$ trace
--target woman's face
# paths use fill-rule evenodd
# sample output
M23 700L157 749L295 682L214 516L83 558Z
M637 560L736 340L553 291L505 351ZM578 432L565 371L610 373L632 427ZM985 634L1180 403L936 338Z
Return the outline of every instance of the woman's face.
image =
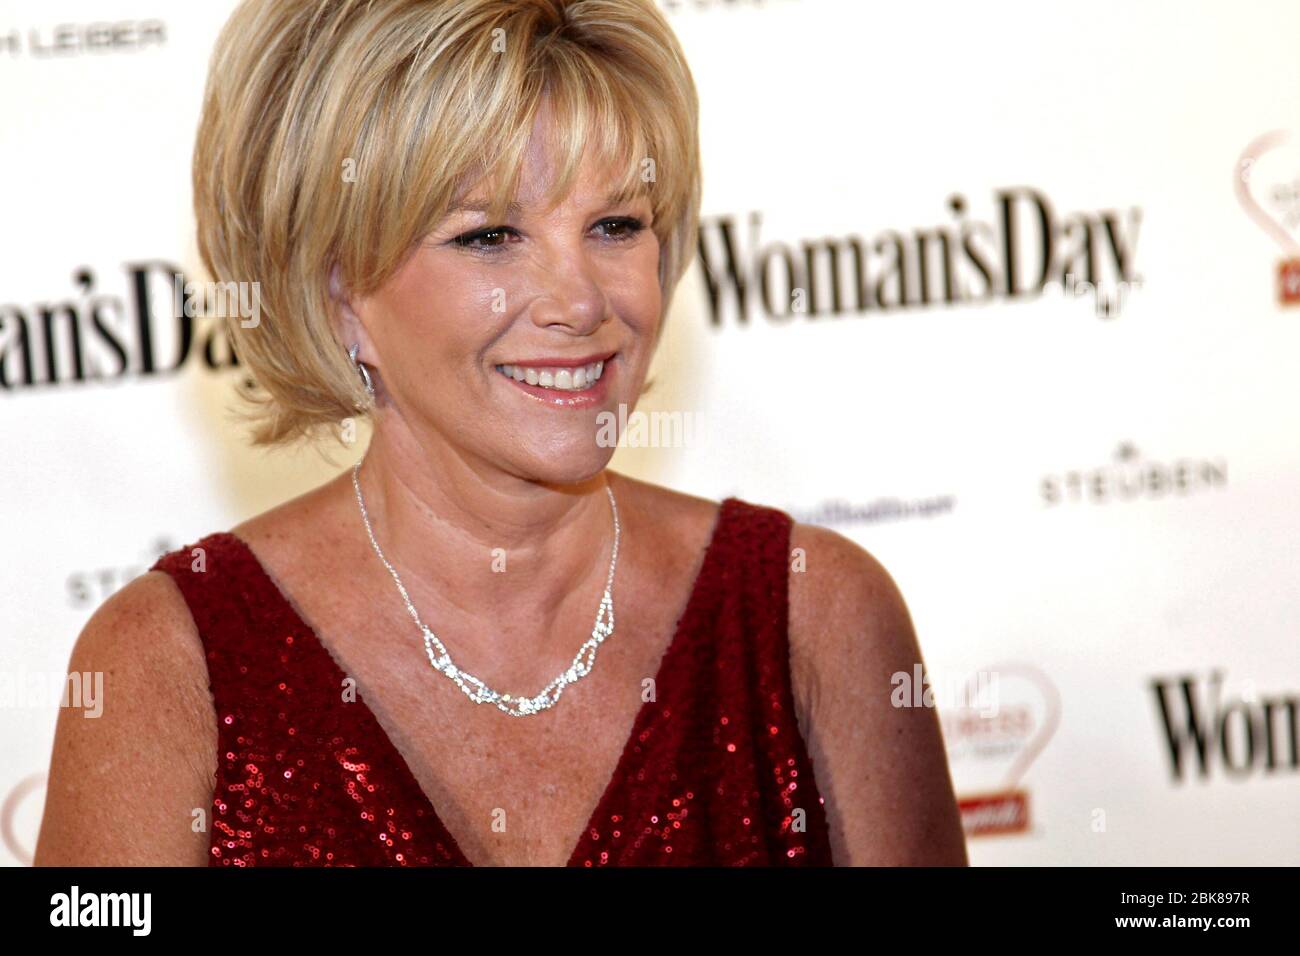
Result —
M611 205L602 171L584 165L570 195L549 212L542 212L552 177L540 148L536 127L516 200L520 207L496 223L474 208L455 210L421 242L405 265L371 296L350 303L365 329L361 359L377 368L388 398L376 421L378 429L405 428L425 448L441 443L475 468L493 467L534 480L563 483L590 478L604 467L615 450L597 441L609 411L617 422L621 403L631 412L648 371L660 319L659 242L651 227L649 199ZM462 201L469 206L487 199L486 191L474 187Z

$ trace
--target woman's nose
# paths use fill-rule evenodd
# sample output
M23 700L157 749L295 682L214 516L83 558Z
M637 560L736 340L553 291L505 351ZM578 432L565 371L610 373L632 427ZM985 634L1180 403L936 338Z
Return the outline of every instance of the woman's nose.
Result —
M597 275L582 258L571 254L546 265L540 280L544 292L531 304L531 320L540 327L560 326L570 328L574 334L586 334L599 326L606 314L607 300Z

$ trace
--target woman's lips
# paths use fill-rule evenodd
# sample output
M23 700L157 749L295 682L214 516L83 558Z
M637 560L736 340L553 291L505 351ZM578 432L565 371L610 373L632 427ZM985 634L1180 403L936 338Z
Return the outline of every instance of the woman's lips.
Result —
M581 409L603 404L609 393L611 377L617 373L617 353L610 353L608 358L583 364L556 363L552 365L532 366L496 366L494 372L527 396L553 407ZM580 388L547 387L539 383L559 379L559 383L572 382L577 378L580 369L584 380L594 371L596 375L595 381ZM536 378L539 384L530 384L528 378ZM505 369L511 369L512 374L506 374ZM518 380L522 373L524 380Z
M552 367L573 368L590 365L602 361L606 361L615 355L617 351L608 351L604 352L594 353L581 357L551 356L543 357L534 356L507 363L503 363L535 368Z

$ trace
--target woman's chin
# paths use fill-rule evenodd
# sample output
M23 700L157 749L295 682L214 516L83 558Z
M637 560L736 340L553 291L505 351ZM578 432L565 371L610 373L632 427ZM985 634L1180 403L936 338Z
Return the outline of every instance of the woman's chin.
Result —
M556 485L573 485L592 479L605 469L613 455L614 448L589 447L567 453L557 452L538 453L518 462L518 471L538 482Z

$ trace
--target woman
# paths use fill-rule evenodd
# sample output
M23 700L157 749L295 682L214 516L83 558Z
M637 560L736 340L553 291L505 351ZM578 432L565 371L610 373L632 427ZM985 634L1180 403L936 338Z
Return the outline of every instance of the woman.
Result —
M109 702L100 721L60 719L37 864L349 865L965 864L964 844L934 712L890 707L891 676L921 660L906 607L887 572L846 538L735 498L715 503L612 473L598 416L635 404L696 235L700 183L695 89L678 42L651 0L251 0L237 9L217 42L197 140L193 178L201 256L217 281L258 281L262 312L256 324L231 323L238 351L257 385L257 442L349 434L359 413L374 426L363 461L312 492L170 555L99 608L76 644L70 668L106 672Z

